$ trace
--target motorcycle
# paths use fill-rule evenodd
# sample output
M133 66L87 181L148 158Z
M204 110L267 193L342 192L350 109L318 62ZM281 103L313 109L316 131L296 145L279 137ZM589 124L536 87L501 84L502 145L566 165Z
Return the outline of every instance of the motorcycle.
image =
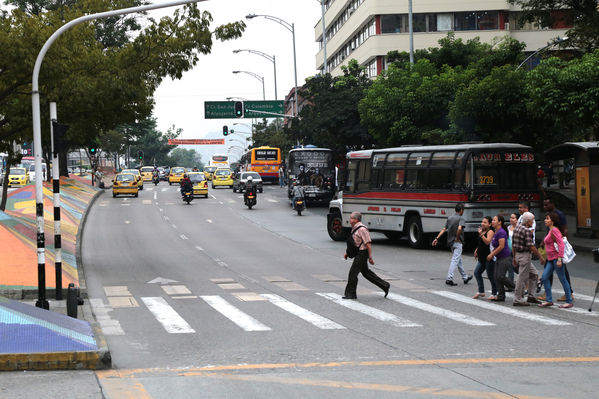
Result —
M183 197L182 195L183 201L185 201L188 205L193 199L193 192L192 190L188 190L183 192Z
M303 197L296 197L294 201L294 210L296 210L299 217L300 215L301 217L301 213L305 208L305 201Z
M158 185L160 179L158 175L154 175L152 178L152 182L156 185L154 186Z
M249 191L245 193L244 200L246 206L251 210L254 205L256 205L257 202L256 195L255 191Z

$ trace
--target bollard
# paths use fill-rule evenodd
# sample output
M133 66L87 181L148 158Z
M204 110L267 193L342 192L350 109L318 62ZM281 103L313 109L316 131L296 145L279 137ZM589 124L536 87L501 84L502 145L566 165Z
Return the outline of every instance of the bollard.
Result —
M77 308L78 304L77 291L75 288L74 283L70 283L68 286L66 299L67 315L74 318L77 318Z

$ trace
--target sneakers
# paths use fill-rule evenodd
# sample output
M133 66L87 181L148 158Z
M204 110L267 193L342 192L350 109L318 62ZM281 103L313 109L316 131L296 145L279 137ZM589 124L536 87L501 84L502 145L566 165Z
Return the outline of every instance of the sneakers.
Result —
M456 286L459 285L452 280L446 280L445 283L447 285L452 286Z
M530 306L530 304L526 302L514 301L513 304L513 306Z
M463 279L464 284L468 284L469 281L472 280L473 276L471 275L470 275L465 279Z
M573 304L571 303L566 303L561 305L560 304L559 308L572 308L573 306Z
M490 297L489 300L496 302L505 302L505 297L501 297L497 296L495 297Z

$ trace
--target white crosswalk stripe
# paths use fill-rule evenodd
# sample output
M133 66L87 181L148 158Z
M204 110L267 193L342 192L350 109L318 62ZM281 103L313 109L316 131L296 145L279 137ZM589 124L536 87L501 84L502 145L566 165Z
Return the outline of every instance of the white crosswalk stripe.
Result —
M167 332L172 333L195 333L195 330L168 304L164 298L160 297L142 297L141 299L155 317L162 325Z
M220 296L201 296L202 299L221 314L246 331L270 331L271 328L263 324L249 315L232 305Z
M346 329L341 325L331 320L316 314L289 301L275 294L261 294L261 296L265 298L273 304L286 311L297 316L321 329Z
M361 303L354 300L344 300L340 295L333 293L316 293L320 296L352 310L356 311L384 322L388 322L392 325L398 327L421 327L422 325L412 322L409 320L401 318L395 315Z
M599 316L599 313L590 312L586 309L581 308L577 307L567 308L559 308L559 305L555 305L554 308L561 310L559 311L564 311L572 313L574 313L586 316L595 316L595 317ZM506 298L514 299L514 294L512 293L506 293ZM535 304L531 304L532 306L536 306Z
M444 317L466 324L476 326L494 326L495 324L490 322L484 321L464 314L434 306L414 299L393 293L389 293L387 298L403 304L412 307Z
M538 322L545 325L551 325L560 326L571 325L571 323L542 316L518 310L504 306L483 301L447 291L430 291L434 294L457 301L483 308L489 310L532 321Z

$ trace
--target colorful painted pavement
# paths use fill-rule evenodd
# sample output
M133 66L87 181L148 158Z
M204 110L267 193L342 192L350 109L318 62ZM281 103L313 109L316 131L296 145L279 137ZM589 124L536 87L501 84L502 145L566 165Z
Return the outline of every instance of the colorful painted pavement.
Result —
M37 289L37 271L35 201L35 186L31 184L9 193L5 212L0 211L0 290ZM77 262L75 257L76 247L76 237L80 221L88 204L98 190L80 179L62 178L60 184L63 288L68 287L69 282L79 286L78 279ZM44 212L46 248L46 288L55 288L55 276L53 196L51 184L44 182L43 188L44 200Z

